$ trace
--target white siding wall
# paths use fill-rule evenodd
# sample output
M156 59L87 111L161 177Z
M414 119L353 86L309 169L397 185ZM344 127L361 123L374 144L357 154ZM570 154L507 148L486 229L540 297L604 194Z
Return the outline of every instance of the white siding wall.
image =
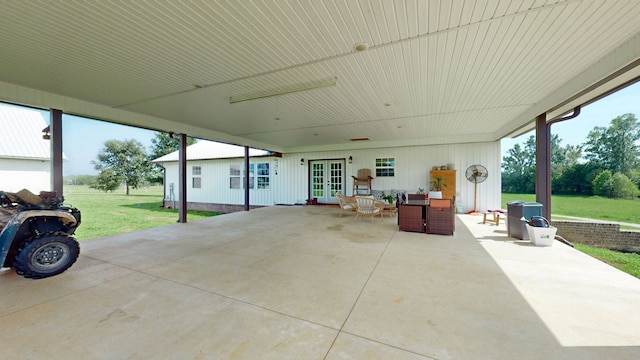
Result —
M244 189L230 189L230 164L243 165L243 159L222 159L220 160L208 160L188 161L187 166L187 201L192 202L208 203L231 204L244 204ZM178 200L178 170L177 163L164 163L166 171L165 200ZM274 193L273 189L257 189L255 188L250 190L250 201L252 205L274 205L273 197ZM192 180L194 176L192 172L194 166L201 166L201 188L192 188ZM274 158L261 158L251 159L251 163L255 164L260 163L270 163L271 183L274 179L273 174ZM169 198L171 196L169 187L172 182L174 185L174 199Z
M38 195L40 191L51 191L50 162L42 160L12 159L4 158L0 160L0 190L10 192L16 192L25 188Z
M382 190L399 189L414 193L418 188L428 188L429 172L432 166L452 164L457 173L458 205L462 205L465 211L473 209L473 200L474 186L463 176L467 167L474 164L484 165L488 169L489 175L486 181L478 185L477 204L478 210L497 209L501 208L500 153L500 142L490 142L487 143L439 145L411 147L284 154L282 158L269 158L251 159L251 163L266 162L270 164L270 190L254 189L250 191L250 201L252 205L295 204L303 204L308 197L308 161L313 160L354 158L352 164L346 164L346 192L350 195L352 184L351 175L356 175L359 168L368 168L375 172L375 159L385 157L396 158L395 178L377 178L373 180L373 189ZM191 202L205 202L231 204L244 204L244 189L229 189L229 165L233 163L242 163L242 159L232 160L189 161L187 166L188 182L187 199ZM191 189L191 170L194 165L202 167L202 189ZM171 182L175 183L177 196L177 163L166 163L167 189ZM304 165L300 165L300 159L304 159Z

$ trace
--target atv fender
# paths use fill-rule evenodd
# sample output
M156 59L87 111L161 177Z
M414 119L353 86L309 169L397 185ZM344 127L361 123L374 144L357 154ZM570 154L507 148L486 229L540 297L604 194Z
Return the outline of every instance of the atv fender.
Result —
M23 223L30 218L47 217L54 217L58 219L66 226L72 228L77 224L77 220L71 213L62 211L50 210L46 210L33 210L17 213L6 225L0 233L0 267L4 266L8 252L10 250L16 235Z

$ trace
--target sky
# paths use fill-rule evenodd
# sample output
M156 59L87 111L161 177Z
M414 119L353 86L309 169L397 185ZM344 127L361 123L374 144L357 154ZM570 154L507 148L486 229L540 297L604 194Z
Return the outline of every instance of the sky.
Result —
M640 81L581 109L579 116L573 119L553 124L551 127L551 134L557 134L561 140L560 146L573 145L579 145L585 143L589 133L595 126L606 127L610 126L611 120L618 116L628 113L635 114L636 118L640 118ZM513 148L516 143L520 144L524 144L531 135L535 135L535 129L516 138L503 139L501 143L502 157L506 155L508 150Z
M63 151L67 159L63 165L63 176L80 175L98 175L91 162L95 160L99 151L104 147L104 143L108 140L126 140L135 139L143 145L146 151L150 151L152 145L151 140L155 135L155 131L114 124L106 122L63 114ZM581 111L580 115L576 118L552 125L551 130L552 134L556 134L560 137L562 146L583 144L586 140L588 133L596 126L608 127L612 119L620 115L633 112L640 119L640 82L639 82L585 107ZM513 139L503 139L501 143L502 157L517 143L523 144L528 137L535 134L534 130ZM49 115L48 111L41 111L45 121L49 123Z
M119 140L128 140L135 139L143 145L146 152L150 152L152 145L151 139L155 137L156 132L154 131L74 116L63 114L62 126L63 134L63 152L68 160L63 163L63 176L78 175L97 175L98 173L90 162L95 161L100 150L104 148L105 142L112 139ZM49 113L45 112L45 121L49 122Z

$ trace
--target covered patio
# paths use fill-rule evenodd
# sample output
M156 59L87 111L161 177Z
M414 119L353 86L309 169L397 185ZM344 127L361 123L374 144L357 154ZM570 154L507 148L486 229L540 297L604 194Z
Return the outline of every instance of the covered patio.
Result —
M640 3L632 0L582 1L567 0L405 1L320 1L307 0L195 2L108 2L104 1L68 2L5 0L0 17L0 30L9 36L0 38L0 101L51 110L52 189L63 194L62 167L62 114L101 120L175 134L181 141L179 158L186 159L185 138L191 136L283 154L280 168L286 169L287 181L282 187L297 201L312 198L305 164L292 172L288 166L313 160L344 159L346 175L354 175L359 168L374 168L376 158L393 158L399 149L410 149L415 158L398 159L398 168L381 190L422 188L430 167L454 163L460 171L479 163L496 175L501 169L497 141L536 129L536 198L550 211L550 152L551 124L578 116L583 106L640 80ZM487 181L480 199L480 210L496 209L501 184L494 174ZM182 161L180 178L176 184L182 212L181 221L186 221L187 168ZM457 197L470 210L475 188L468 184ZM243 203L248 211L252 203L247 192ZM474 146L472 150L456 153L462 146ZM466 184L468 180L459 175L457 181Z
M10 358L102 359L149 358L200 359L637 359L640 355L640 281L557 241L550 247L536 247L527 242L507 237L505 225L482 224L482 216L458 215L455 237L397 231L396 218L377 219L373 225L367 220L354 222L352 213L339 218L337 208L320 206L276 206L83 242L79 262L62 275L37 281L26 280L7 269L1 271L0 348Z

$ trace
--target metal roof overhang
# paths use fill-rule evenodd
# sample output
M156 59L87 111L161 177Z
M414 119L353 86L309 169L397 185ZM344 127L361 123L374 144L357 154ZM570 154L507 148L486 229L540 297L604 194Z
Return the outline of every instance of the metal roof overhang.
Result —
M640 2L632 0L584 1L330 1L301 0L205 2L115 2L105 1L65 2L4 0L0 17L0 100L37 107L59 109L66 113L281 152L493 141L531 129L538 114L546 113L549 120L640 76ZM252 100L236 103L229 100L240 97L256 97ZM335 85L315 88L317 84L335 80ZM368 44L367 50L357 52L355 44ZM364 142L350 142L351 138L370 138Z

